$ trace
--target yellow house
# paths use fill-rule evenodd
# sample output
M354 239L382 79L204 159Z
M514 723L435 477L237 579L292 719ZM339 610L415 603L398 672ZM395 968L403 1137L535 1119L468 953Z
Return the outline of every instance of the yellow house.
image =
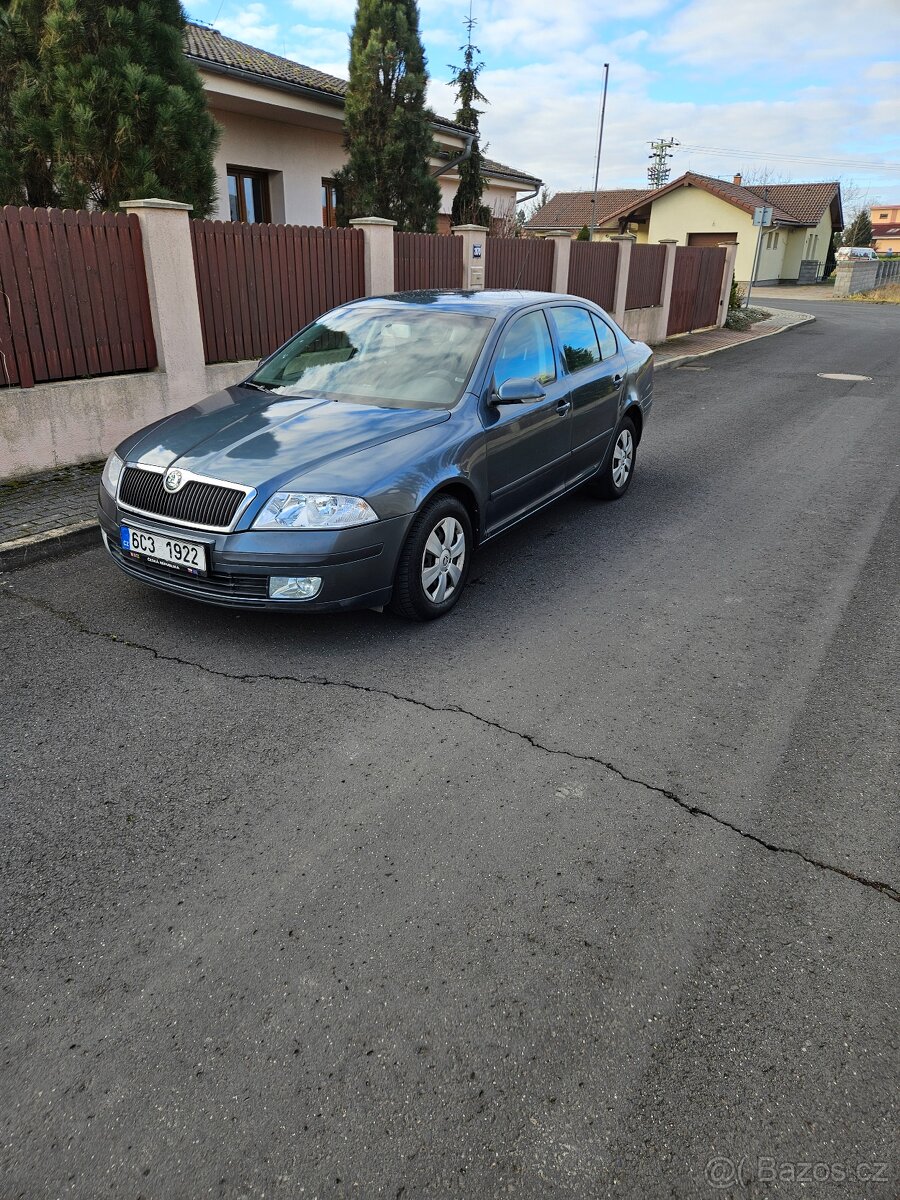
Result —
M823 277L831 260L832 233L844 227L839 182L782 184L744 186L739 174L731 182L689 172L663 188L645 192L638 201L625 204L608 218L624 232L634 228L646 229L646 239L653 244L670 238L685 246L710 246L725 243L738 243L735 271L738 280L772 284L784 282L812 282ZM772 208L771 221L761 231L753 223L754 211L760 207Z
M875 205L870 210L870 215L872 227L872 246L878 253L900 255L900 205Z

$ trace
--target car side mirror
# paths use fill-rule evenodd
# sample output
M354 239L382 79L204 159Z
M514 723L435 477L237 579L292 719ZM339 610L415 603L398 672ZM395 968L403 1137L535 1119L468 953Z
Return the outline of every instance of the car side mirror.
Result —
M516 378L505 381L493 394L492 403L520 403L539 400L546 396L546 392L536 379L522 378Z

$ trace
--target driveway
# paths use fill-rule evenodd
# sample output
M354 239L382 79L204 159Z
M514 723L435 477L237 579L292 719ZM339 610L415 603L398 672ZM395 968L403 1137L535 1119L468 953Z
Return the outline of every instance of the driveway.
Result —
M4 826L0 1196L9 1197L530 1197L897 1196L898 924L896 707L898 546L896 317L829 302L816 323L658 376L657 402L629 497L617 506L570 498L490 547L475 560L474 581L450 620L417 628L374 613L304 620L224 613L139 590L94 550L3 577L0 596ZM870 374L867 384L817 379L818 371Z

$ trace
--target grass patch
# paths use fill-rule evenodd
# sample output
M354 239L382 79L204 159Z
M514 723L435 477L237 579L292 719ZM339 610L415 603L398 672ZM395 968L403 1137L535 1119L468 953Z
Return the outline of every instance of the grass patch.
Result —
M846 299L852 301L857 301L875 303L887 303L900 304L900 283L890 283L866 293L858 293L849 295Z

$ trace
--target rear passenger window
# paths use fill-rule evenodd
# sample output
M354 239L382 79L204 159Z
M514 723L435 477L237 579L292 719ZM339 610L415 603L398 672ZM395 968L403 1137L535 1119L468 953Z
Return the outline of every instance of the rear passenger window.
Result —
M612 329L599 317L592 316L598 339L602 358L605 360L615 355L618 349L616 337Z
M600 357L598 342L590 314L585 309L570 307L559 307L552 310L558 330L567 368L573 373L599 363Z

